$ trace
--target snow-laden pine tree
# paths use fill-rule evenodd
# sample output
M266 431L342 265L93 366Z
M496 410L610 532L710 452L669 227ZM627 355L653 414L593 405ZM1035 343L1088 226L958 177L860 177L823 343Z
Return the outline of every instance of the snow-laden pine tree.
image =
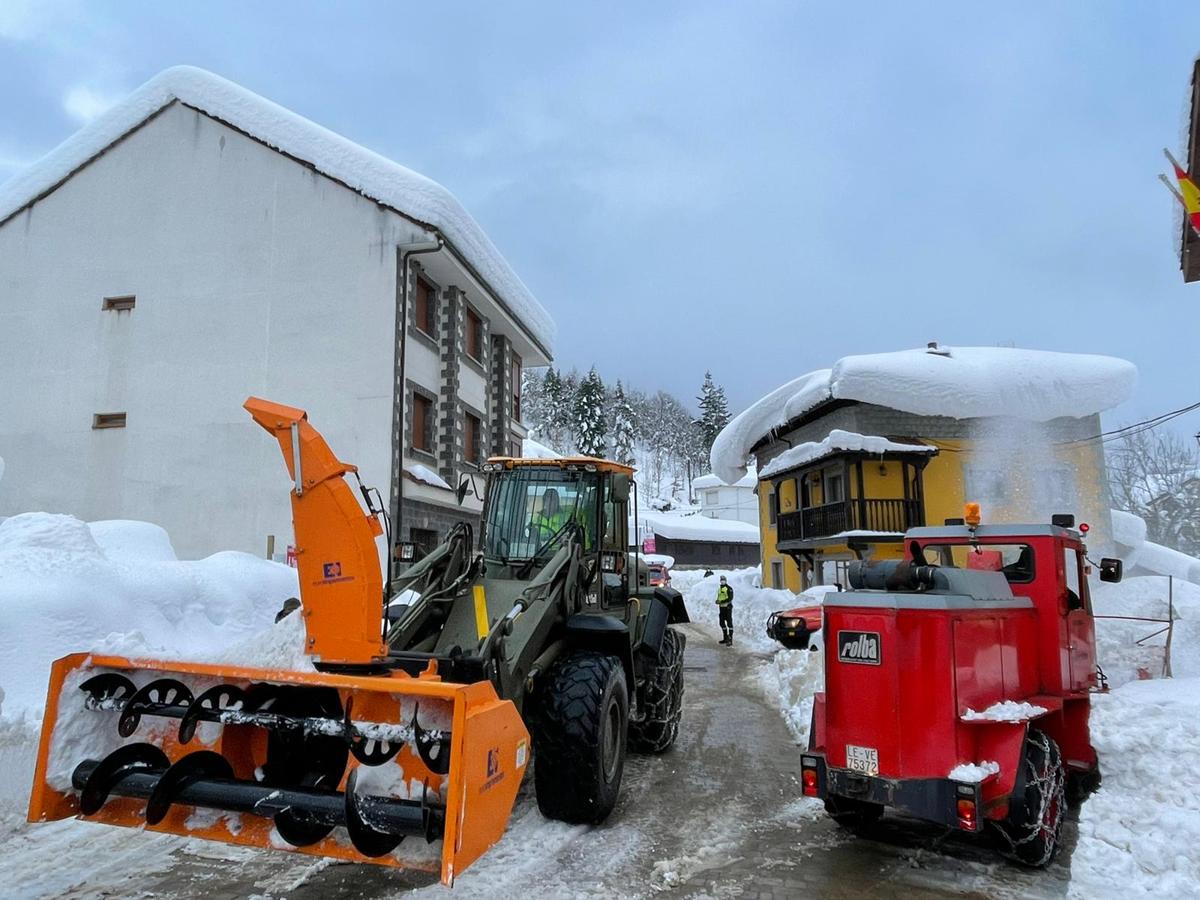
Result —
M700 412L697 423L704 454L709 452L717 436L730 419L728 404L724 389L716 385L710 372L706 372L700 395L698 399Z
M619 379L611 399L610 410L612 425L612 441L613 447L612 458L619 463L631 464L634 462L634 453L635 433L633 408Z
M529 428L531 435L538 439L543 438L546 420L546 404L545 389L546 377L549 373L548 369L531 368L523 370L521 389L521 413L523 423Z
M580 384L575 396L574 405L573 427L576 445L582 454L600 457L604 456L606 444L607 426L604 415L605 397L605 389L602 380L593 366Z
M569 424L570 412L570 398L566 394L566 390L561 377L552 366L547 371L542 382L542 420L534 436L556 450L562 450L566 445L564 433Z

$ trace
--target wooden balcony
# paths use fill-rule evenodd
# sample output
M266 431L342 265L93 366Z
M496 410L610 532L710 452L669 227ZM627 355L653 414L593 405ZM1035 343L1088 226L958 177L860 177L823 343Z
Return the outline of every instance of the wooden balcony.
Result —
M781 550L785 549L784 544L816 541L849 531L867 531L901 533L912 527L925 525L922 501L910 499L851 499L780 514L777 518L777 542Z

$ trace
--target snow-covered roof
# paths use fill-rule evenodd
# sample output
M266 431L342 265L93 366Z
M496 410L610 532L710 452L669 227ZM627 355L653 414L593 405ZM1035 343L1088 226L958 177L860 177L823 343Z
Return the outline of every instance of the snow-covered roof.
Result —
M753 446L770 433L831 399L855 400L915 414L958 418L1007 417L1035 421L1090 415L1116 406L1130 397L1136 382L1137 368L1128 361L1106 356L994 347L943 347L844 357L831 368L810 372L779 387L734 418L717 437L711 452L712 471L727 482L738 480Z
M47 194L83 166L176 99L246 133L264 143L302 161L352 189L442 234L549 354L555 338L555 323L471 216L448 190L431 180L349 140L238 85L205 70L182 65L164 70L84 127L25 170L0 185L0 223Z
M791 447L770 461L761 471L761 477L765 478L837 453L857 451L878 455L886 453L912 453L937 454L937 448L931 446L895 442L879 436L867 436L834 428L826 438L818 442L804 442Z
M1147 532L1146 522L1139 516L1120 510L1112 510L1112 537L1118 548L1118 552L1127 568L1200 584L1200 560L1182 552L1151 541L1146 540Z
M639 519L641 524L650 528L655 534L669 539L732 543L760 543L759 528L743 521L708 518L696 513L676 515L670 513L640 512Z
M745 474L734 482L730 483L723 480L713 473L707 473L692 480L692 488L698 490L723 487L754 488L757 482L757 473L754 466L749 466Z
M404 473L414 480L425 484L447 490L452 490L451 486L438 474L424 465L417 463L404 466Z
M528 459L555 459L562 458L562 455L551 448L531 438L525 437L522 443L522 457Z

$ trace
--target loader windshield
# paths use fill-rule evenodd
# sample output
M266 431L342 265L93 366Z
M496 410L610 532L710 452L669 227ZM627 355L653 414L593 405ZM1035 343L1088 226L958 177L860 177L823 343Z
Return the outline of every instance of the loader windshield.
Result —
M484 552L486 557L506 563L551 555L561 547L561 537L568 523L574 522L583 529L585 553L595 549L598 474L581 471L569 471L552 465L506 470L495 476L490 487L485 518Z

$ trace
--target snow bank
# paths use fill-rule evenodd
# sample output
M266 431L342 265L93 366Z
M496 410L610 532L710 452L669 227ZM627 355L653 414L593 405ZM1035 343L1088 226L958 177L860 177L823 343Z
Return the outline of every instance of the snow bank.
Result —
M1081 898L1111 896L1118 885L1121 896L1150 897L1193 897L1200 879L1200 855L1194 851L1200 844L1200 775L1195 764L1195 750L1200 744L1200 678L1132 682L1106 695L1093 695L1091 737L1098 752L1103 779L1102 787L1085 802L1080 811L1077 843L1072 856L1070 896Z
M556 330L552 319L527 288L480 227L451 193L439 184L294 113L230 81L197 67L179 66L164 70L19 174L0 185L0 223L35 200L174 100L202 111L303 162L365 196L441 232L547 350L552 351Z
M261 633L270 629L283 600L298 595L296 570L240 552L223 552L195 562L163 558L171 545L164 531L146 523L107 522L94 529L70 516L29 512L0 521L0 685L5 693L3 713L6 717L37 713L43 705L50 663L66 653L93 650L170 658L217 659L239 641L246 641L243 662L254 665L263 659Z
M760 542L759 529L754 525L738 520L713 519L700 515L698 511L690 511L681 515L667 512L640 511L638 525L634 533L641 535L648 529L668 539L703 541L727 543L749 543L756 544Z
M957 418L1005 417L1038 422L1061 417L1081 417L1112 408L1130 397L1136 381L1136 366L1124 360L1105 356L993 347L967 347L914 350L844 357L831 368L812 372L776 389L733 419L715 440L711 455L713 472L727 482L736 481L744 472L744 465L755 443L772 431L830 399L856 400L921 415L936 415Z
M770 461L761 471L761 477L767 478L773 475L823 458L838 452L854 451L880 455L886 452L898 452L936 454L939 450L932 446L898 443L879 436L867 436L834 428L826 438L818 442L803 442L788 449Z
M126 520L107 520L88 523L87 527L99 548L108 559L121 562L154 561L176 561L177 557L166 530L151 523Z
M1155 676L1162 674L1165 635L1160 635L1139 646L1137 642L1164 627L1158 622L1104 618L1108 616L1131 616L1165 620L1168 614L1170 585L1164 576L1127 577L1119 584L1093 583L1091 589L1098 648L1098 660L1111 686L1116 687L1137 678L1139 668ZM1200 586L1176 580L1173 587L1174 625L1171 659L1173 672L1177 677L1200 678Z

